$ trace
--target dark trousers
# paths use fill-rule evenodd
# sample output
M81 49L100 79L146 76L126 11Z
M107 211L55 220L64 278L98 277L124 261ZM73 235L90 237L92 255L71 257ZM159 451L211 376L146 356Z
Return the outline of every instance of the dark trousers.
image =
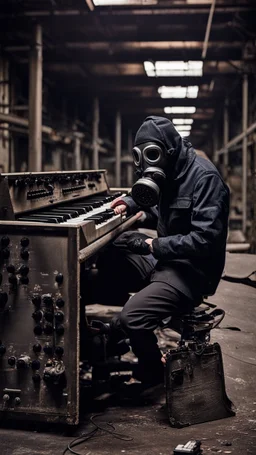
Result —
M111 341L116 342L129 337L132 349L139 361L138 370L136 374L137 379L150 383L159 382L163 377L163 365L161 361L161 354L154 331L159 325L160 321L170 316L187 312L193 308L194 302L173 287L169 283L150 280L156 261L152 256L143 256L134 254L116 242L105 253L99 262L100 283L99 288L102 292L102 301L112 304L124 305L123 309L119 315L111 321ZM129 292L137 292L129 299Z

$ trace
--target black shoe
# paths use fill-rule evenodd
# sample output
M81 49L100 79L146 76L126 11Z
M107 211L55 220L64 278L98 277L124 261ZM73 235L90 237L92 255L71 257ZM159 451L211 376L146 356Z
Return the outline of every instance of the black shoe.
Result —
M128 339L122 340L117 343L114 343L111 339L107 341L106 350L108 358L109 357L117 356L121 356L129 352L130 350L129 340Z
M103 323L102 321L98 320L92 320L89 326L89 328L90 332L94 335L109 334L111 329L110 328L110 324L108 323Z

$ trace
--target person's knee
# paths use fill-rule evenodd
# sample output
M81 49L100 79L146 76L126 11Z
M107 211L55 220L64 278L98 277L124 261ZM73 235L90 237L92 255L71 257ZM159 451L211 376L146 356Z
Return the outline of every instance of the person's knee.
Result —
M136 329L140 328L141 322L140 324L141 319L140 304L139 299L137 299L137 295L135 295L127 302L119 316L120 324L122 328L125 332L129 334L130 333L136 331Z
M130 320L129 313L123 309L120 315L119 316L119 322L122 329L123 330L126 332L129 331L130 327Z

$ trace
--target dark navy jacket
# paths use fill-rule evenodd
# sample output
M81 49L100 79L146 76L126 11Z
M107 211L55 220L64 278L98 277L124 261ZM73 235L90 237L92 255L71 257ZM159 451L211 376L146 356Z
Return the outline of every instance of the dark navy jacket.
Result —
M212 295L216 290L224 268L226 243L228 224L229 202L229 190L214 165L208 160L197 155L190 143L182 139L168 119L160 117L148 117L137 134L134 145L151 140L161 143L170 153L170 169L165 187L162 192L158 207L149 209L147 218L151 223L150 228L157 228L158 238L154 239L152 244L154 257L158 260L152 277L153 281L168 282L190 298L197 298L201 295ZM135 213L140 209L129 195L125 199L130 213Z

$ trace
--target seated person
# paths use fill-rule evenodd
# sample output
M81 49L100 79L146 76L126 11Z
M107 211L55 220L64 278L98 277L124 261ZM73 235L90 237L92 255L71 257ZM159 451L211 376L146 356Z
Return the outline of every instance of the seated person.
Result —
M229 207L229 190L212 162L196 155L191 143L181 137L170 120L166 118L152 116L146 118L136 134L133 151L133 159L139 178L132 188L131 194L113 201L112 206L116 213L134 214L142 210L142 216L148 227L157 229L158 238L151 239L135 230L122 233L105 252L99 260L100 288L102 292L102 303L124 305L122 312L111 321L110 339L115 342L123 338L129 338L133 352L138 357L138 368L135 379L147 387L163 382L164 376L161 355L154 332L160 321L174 314L188 312L201 302L202 296L215 293L224 267ZM128 291L137 292L128 300Z

